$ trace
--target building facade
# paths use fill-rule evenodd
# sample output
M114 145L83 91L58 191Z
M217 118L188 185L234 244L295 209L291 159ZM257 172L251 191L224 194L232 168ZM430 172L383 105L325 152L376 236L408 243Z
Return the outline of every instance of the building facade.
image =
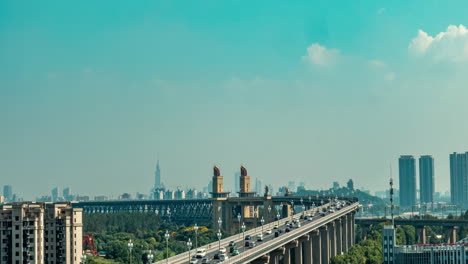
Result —
M468 152L462 153L457 153L453 152L455 153L450 154L450 181L451 203L457 205L458 205L464 208L468 208Z
M399 172L400 202L400 206L412 206L416 205L416 173L415 160L412 155L402 155L399 159Z
M424 155L419 158L419 166L420 188L420 203L434 203L434 193L435 189L434 176L434 160L432 156L428 155Z
M395 262L394 253L395 243L396 245L395 238L395 230L393 225L389 224L388 224L383 227L382 234L382 251L384 260L384 264L394 264L398 262Z
M31 264L77 264L81 263L82 251L82 209L71 208L70 203L63 203L51 204L41 203L26 202L22 203L16 203L0 206L0 264L22 264L26 263Z
M466 264L468 260L468 247L464 244L460 244L458 245L439 245L417 246L401 246L395 248L395 257L396 263L401 264L443 264L447 263L454 264Z

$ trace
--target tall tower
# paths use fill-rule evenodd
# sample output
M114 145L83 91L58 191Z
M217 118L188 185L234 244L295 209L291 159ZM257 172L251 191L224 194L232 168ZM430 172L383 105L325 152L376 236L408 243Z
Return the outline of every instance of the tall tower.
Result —
M224 192L223 176L220 175L220 171L218 167L216 166L215 165L213 169L212 186L212 190L211 195L212 193L212 198L227 198L229 193L230 192Z
M416 205L416 175L415 160L412 155L404 155L399 157L399 175L400 197L400 206L411 206Z
M434 191L434 160L432 156L428 155L424 155L419 158L419 165L420 187L420 203L433 203Z
M161 176L160 172L159 159L157 162L155 173L155 183L154 188L157 189L161 188L162 187L161 184Z

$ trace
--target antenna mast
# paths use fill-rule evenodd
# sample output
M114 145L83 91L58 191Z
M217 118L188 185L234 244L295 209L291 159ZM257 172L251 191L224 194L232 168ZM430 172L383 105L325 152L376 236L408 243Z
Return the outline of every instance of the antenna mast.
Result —
M390 187L390 194L391 210L391 216L392 226L394 226L394 214L393 209L394 211L393 196L394 192L393 191L393 185L392 170L391 163L390 165L390 183L389 181Z

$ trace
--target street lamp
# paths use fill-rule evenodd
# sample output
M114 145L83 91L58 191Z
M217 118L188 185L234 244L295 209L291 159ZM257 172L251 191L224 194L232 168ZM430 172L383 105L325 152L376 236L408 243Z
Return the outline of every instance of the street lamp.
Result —
M270 226L271 221L270 212L271 214L271 209L272 209L270 205L268 207L268 212L269 226Z
M218 231L217 235L219 243L218 252L220 251L220 241L222 237L222 234L219 228Z
M81 256L82 264L84 264L86 263L87 256L83 250L82 258Z
M190 257L191 250L192 244L191 240L192 239L188 238L187 246L189 253L189 262L191 258Z
M152 264L153 259L154 257L151 250L149 250L149 252L147 256L148 262L148 263Z
M294 209L294 202L295 201L291 200L291 223L293 221Z
M260 221L262 226L262 235L263 233L263 225L265 221L263 217L263 215Z
M133 244L132 240L130 239L128 243L129 252L130 252L129 258L130 264L132 263L132 250L134 245Z
M219 216L217 223L218 221L219 229L221 229L221 227L222 221L220 217Z
M305 205L302 205L303 215L305 214Z
M243 235L244 240L245 238L245 231L246 227L244 222L243 222L241 227L242 229ZM243 247L243 251L245 251L245 247Z
M276 216L277 218L277 223L278 221L277 225L279 229L279 224L280 216L279 211Z
M241 215L242 214L238 213L237 217L239 225L239 237L241 233L240 234L241 228L241 221L240 223L241 219Z
M194 228L195 234L195 240L196 238L195 246L197 250L198 248L198 243L197 236L199 227L198 227L196 223L195 224Z
M169 235L168 230L166 230L164 237L165 237L166 243L166 263L168 263L169 254L168 251L168 241L170 237L170 233Z

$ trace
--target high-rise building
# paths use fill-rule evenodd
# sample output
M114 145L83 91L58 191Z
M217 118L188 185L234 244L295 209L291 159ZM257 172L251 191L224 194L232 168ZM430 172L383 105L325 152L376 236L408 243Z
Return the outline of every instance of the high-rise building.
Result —
M235 181L234 179L235 186L234 188L236 193L238 193L240 190L240 171L236 172L234 174Z
M395 241L396 236L395 235L395 231L394 226L390 224L391 225L386 224L388 225L384 225L382 232L382 251L384 259L384 264L392 264L396 263L394 259L394 250L396 242Z
M73 198L71 194L71 190L70 187L66 187L65 189L64 187L62 194L63 194L63 198L67 201L69 201L73 200Z
M415 160L412 155L402 155L399 159L399 174L400 196L400 206L411 206L416 205L416 175Z
M16 203L0 206L0 264L20 263L43 264L61 263L70 264L77 264L81 263L82 250L82 209L72 208L69 203L63 203L51 204L24 202L26 203Z
M157 189L158 189L162 187L161 184L161 175L159 163L159 161L158 159L155 171L155 183L154 188Z
M3 194L4 198L7 202L11 201L13 197L12 186L10 185L4 185L3 188Z
M424 155L419 158L419 166L420 188L420 203L433 203L434 201L434 160L432 156L428 155Z
M53 188L51 192L52 202L56 202L61 201L61 195L60 188L58 187L54 187L56 188Z
M452 204L458 205L464 207L464 208L468 207L468 152L458 154L454 152L453 154L450 154L450 186L451 200Z

